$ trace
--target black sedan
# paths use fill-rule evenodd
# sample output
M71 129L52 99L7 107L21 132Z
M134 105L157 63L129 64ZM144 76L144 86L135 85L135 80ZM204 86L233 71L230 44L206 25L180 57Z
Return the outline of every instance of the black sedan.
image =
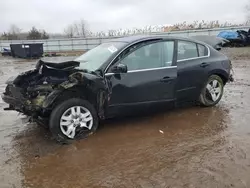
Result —
M231 63L229 59L215 48L218 44L211 45L196 39L159 36L135 36L117 39L104 43L85 53L73 61L58 63L46 62L39 60L34 70L23 73L14 78L10 78L7 82L6 90L2 95L3 100L10 105L4 110L14 110L23 113L40 124L47 124L57 141L62 142L66 142L84 137L96 131L100 120L137 110L144 109L159 105L173 107L186 102L195 102L207 107L216 105L221 99L223 95L223 90L226 83L232 80L231 71Z

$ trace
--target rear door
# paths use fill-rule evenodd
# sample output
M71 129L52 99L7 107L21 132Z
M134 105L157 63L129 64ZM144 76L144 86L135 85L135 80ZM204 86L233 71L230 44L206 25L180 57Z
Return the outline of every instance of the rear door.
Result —
M174 41L160 41L152 43L148 43L134 47L130 47L135 49L129 53L117 63L122 63L128 67L128 73L115 74L110 71L112 67L109 68L109 72L105 75L110 84L111 83L112 94L110 100L110 108L117 112L127 107L135 106L139 108L149 104L164 103L171 102L175 100L175 87L177 76L177 68L173 62L174 52Z
M178 78L176 88L177 99L180 101L191 100L196 100L200 93L202 87L207 78L207 70L209 66L208 58L209 54L209 50L208 47L204 46L204 45L188 41L180 40L178 41L177 50L178 48L177 55L177 60Z

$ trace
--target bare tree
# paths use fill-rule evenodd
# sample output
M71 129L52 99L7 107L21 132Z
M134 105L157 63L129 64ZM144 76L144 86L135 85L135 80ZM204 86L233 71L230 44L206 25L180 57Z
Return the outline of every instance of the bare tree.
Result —
M88 35L89 31L88 30L86 21L83 19L81 20L80 21L78 27L80 35L81 36L86 37Z
M88 29L86 21L83 18L82 20L74 22L74 23L69 25L64 29L64 33L65 33L67 37L71 38L75 36L80 37L86 37L90 35L93 35L93 33L88 30L90 29Z
M9 32L10 34L14 35L18 36L17 35L21 33L21 29L15 25L13 23L10 27Z
M64 30L64 32L68 38L73 38L74 36L74 25L71 24L67 26Z
M78 36L79 38L80 34L80 30L79 25L76 21L73 25L74 31L75 36Z
M10 27L9 32L8 31L9 37L8 38L12 40L16 40L20 37L18 37L21 32L21 29L15 25L13 23Z
M248 3L245 8L246 14L246 20L249 25L250 23L250 0L248 2Z
M8 32L5 32L3 33L1 38L5 40L15 40L19 39L19 36L21 32L21 29L17 27L17 26L13 24L14 25L11 25Z

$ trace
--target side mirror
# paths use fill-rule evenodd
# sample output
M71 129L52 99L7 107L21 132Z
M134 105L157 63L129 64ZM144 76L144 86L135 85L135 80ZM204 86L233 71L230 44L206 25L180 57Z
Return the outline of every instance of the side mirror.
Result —
M112 70L113 73L127 73L128 69L127 71L127 66L123 64L119 63L119 64L113 67Z

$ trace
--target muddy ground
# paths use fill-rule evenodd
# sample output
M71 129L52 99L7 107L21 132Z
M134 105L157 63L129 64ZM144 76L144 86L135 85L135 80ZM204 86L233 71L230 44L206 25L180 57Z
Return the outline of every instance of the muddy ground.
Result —
M70 145L61 146L52 141L48 131L34 124L26 123L24 118L15 112L6 112L1 109L6 106L0 99L0 188L28 187L41 188L45 187L52 188L114 187L141 187L145 188L158 187L182 187L197 188L236 187L240 188L250 187L250 48L240 48L238 49L228 49L224 51L232 58L236 81L226 86L223 99L217 106L212 108L190 107L163 112L159 112L151 116L146 116L109 121L104 123L96 134L85 140L78 141ZM34 60L28 62L0 57L0 93L4 90L4 82L11 76L35 66Z

